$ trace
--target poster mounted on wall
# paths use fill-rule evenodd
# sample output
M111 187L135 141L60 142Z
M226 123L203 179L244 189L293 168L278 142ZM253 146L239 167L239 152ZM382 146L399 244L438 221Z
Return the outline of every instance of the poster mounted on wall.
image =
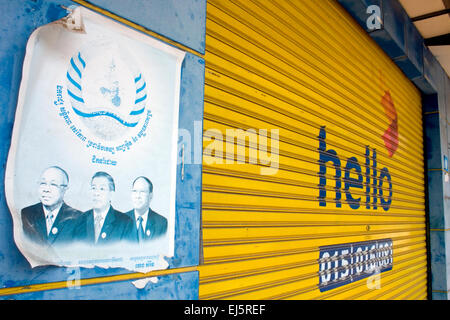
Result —
M15 243L32 267L47 265L86 267L119 267L140 272L167 268L168 264L164 257L174 256L175 205L178 123L181 68L184 52L82 7L75 7L67 17L36 29L28 40L11 143L5 177L6 198L13 220Z

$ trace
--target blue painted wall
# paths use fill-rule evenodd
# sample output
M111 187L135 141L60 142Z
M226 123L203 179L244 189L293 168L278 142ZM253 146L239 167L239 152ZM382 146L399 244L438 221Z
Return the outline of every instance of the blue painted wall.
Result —
M417 29L412 22L398 0L337 0L352 16L361 26L367 32L398 66L413 83L425 94L432 94L437 92L437 78L441 78L443 71L439 63L424 44L423 39ZM382 23L380 29L369 29L367 25L367 20L371 14L366 13L368 5L377 5L381 11L381 17Z
M90 3L95 5L136 23L146 28L193 49L204 54L205 46L206 1L202 0L122 0L118 1L110 0L89 0Z
M4 190L5 169L14 119L27 39L36 28L61 18L68 13L60 5L68 7L77 3L67 0L26 0L20 1L0 0L2 27L0 35L0 120L0 187ZM96 1L104 8L158 33L162 34L195 50L204 50L204 29L206 10L206 0L163 1L140 1L144 7L137 6L133 0L133 5L125 5L126 1L114 1ZM185 165L184 180L181 179L181 164L178 168L176 204L175 249L174 257L168 260L170 268L174 268L198 265L200 248L201 163ZM198 299L198 274L194 272L187 274L179 274L162 277L157 284L149 284L146 290L140 291L128 282L91 286L78 290L54 290L45 292L3 297L26 299L67 299L74 298L87 299L91 297L117 299ZM7 206L3 190L0 194L0 288L5 288L67 280L72 270L59 267L39 267L32 269L17 248L13 240L11 215ZM180 129L186 129L191 133L192 143L201 143L202 137L194 134L194 121L202 123L203 115L204 60L196 55L187 53L182 66L179 125ZM126 269L81 268L81 278L101 277L129 273ZM107 294L101 295L102 290L109 288Z

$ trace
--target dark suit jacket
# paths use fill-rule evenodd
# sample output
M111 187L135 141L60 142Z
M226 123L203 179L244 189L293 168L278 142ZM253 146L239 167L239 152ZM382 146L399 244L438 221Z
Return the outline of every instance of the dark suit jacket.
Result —
M51 231L47 237L45 212L44 212L42 203L37 203L37 204L27 207L21 210L22 226L25 235L31 240L41 244L46 244L55 245L65 243L76 240L76 221L82 214L81 212L72 208L65 203L63 203L53 224Z
M149 207L149 211L147 220L146 225L144 229L145 241L146 241L162 236L166 233L167 229L167 219L153 211ZM134 210L130 210L125 214L132 219L133 223L134 236L137 241L138 237L136 223L135 219Z
M119 241L126 241L135 242L135 236L133 230L133 221L123 213L116 210L111 206L107 214L96 244L96 245L109 244ZM91 244L95 244L94 215L92 209L82 214L82 217L79 221L77 229L80 237L86 242Z

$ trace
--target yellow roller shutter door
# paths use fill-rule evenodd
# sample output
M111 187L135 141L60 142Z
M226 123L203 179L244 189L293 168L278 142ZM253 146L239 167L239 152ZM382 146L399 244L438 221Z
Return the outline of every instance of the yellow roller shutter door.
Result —
M203 263L200 267L200 299L426 299L426 245L422 125L420 93L385 54L335 1L284 0L280 1L250 0L209 0L207 6L205 103L204 110L202 216Z

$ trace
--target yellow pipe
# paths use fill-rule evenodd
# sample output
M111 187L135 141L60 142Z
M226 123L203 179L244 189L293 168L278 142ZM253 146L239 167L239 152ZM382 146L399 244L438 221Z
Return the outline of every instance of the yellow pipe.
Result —
M141 279L151 277L163 276L172 274L188 272L198 271L197 265L192 267L187 267L153 271L146 273L137 273L100 277L96 278L80 279L80 286L92 285L116 282L124 281ZM0 289L0 296L4 296L8 295L29 293L48 290L63 289L68 287L68 281L62 281L58 282L38 284L21 286L17 287L5 288Z

